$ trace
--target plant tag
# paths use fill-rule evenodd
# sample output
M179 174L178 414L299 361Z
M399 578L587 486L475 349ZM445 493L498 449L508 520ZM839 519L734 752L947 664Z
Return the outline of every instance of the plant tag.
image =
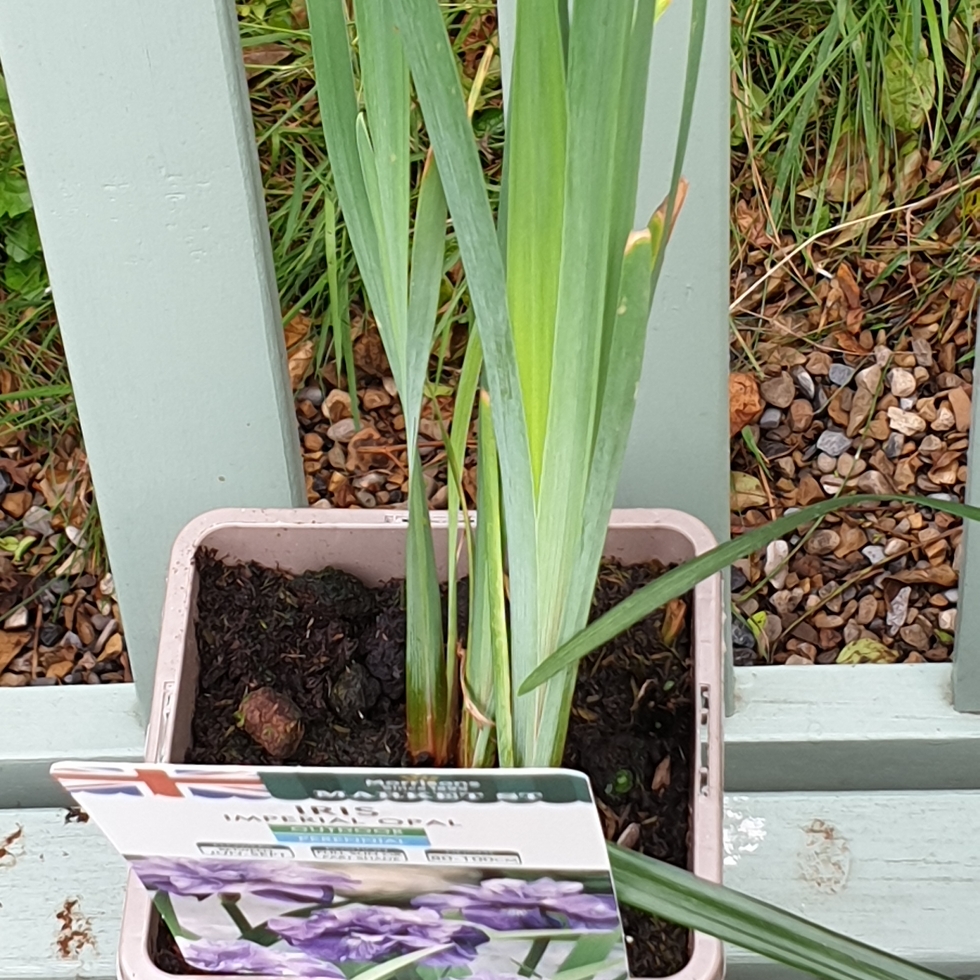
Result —
M476 977L616 980L628 974L625 945L601 826L586 776L570 770L493 770L261 768L64 762L53 765L52 773L125 858L152 896L186 963L196 971L262 975L411 980Z

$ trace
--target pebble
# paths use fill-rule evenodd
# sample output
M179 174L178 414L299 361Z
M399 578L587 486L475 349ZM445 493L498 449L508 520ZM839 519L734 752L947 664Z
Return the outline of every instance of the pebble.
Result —
M820 435L817 441L817 446L820 451L825 453L830 456L837 457L851 447L851 440L845 433L838 430L828 429Z
M54 532L50 522L52 515L50 510L36 506L29 509L23 518L23 525L25 530L44 537L48 537Z
M354 479L352 483L355 489L361 489L371 491L376 491L383 488L388 479L387 474L374 471L363 475Z
M962 432L966 432L970 426L972 414L971 396L961 387L955 387L950 389L947 396L954 414L956 430Z
M813 665L813 661L810 659L797 653L794 653L789 655L785 661L785 665L806 665L808 666Z
M24 607L9 615L4 621L4 625L6 629L17 630L27 627L29 619L28 609Z
M740 592L748 582L747 577L743 571L737 567L732 566L730 576L730 587L733 592Z
M945 598L950 602L954 604L957 604L959 600L958 588L951 588L942 593Z
M355 424L352 418L342 418L332 424L327 431L327 437L335 442L347 443L352 439L356 431Z
M875 364L858 372L855 377L855 381L858 388L866 391L872 394L876 393L881 380L882 371L880 366Z
M948 632L955 632L956 619L957 615L957 610L953 608L941 610L939 614L937 623L939 628Z
M803 598L804 594L802 589L797 586L790 590L783 589L772 594L769 598L769 602L779 615L784 616L789 616L796 610Z
M806 362L806 368L810 374L820 376L826 376L829 372L832 366L832 361L830 355L822 351L815 351L811 353Z
M788 415L791 429L795 432L805 432L810 426L812 422L814 414L812 406L810 402L804 399L797 399L792 402L788 411Z
M310 452L317 452L323 450L324 441L322 436L315 432L306 432L303 437L303 445L306 450Z
M770 543L767 547L767 555L764 570L765 574L770 577L772 587L778 590L782 589L790 570L785 564L789 554L789 544L781 539Z
M929 636L920 624L914 622L914 624L902 627L899 631L901 639L917 650L924 651L929 648Z
M64 636L66 632L64 627L57 623L45 623L41 628L39 636L39 641L42 646L49 647L57 646Z
M754 633L738 619L733 619L732 626L732 641L734 647L749 648L754 649L756 641Z
M770 645L775 644L782 632L783 628L782 621L779 615L772 613L767 613L763 628L763 632Z
M327 394L322 406L322 413L332 424L351 416L351 401L350 396L347 392L340 389L333 389Z
M802 506L806 506L824 499L824 493L815 479L810 475L806 473L800 481L797 493L797 502ZM783 514L788 514L792 512L790 508L786 508Z
M297 401L305 400L309 402L319 409L324 400L324 395L321 389L317 386L309 386L302 389L296 396Z
M857 477L857 487L862 493L878 494L882 495L892 493L893 489L885 476L879 471L873 470L862 474Z
M853 620L860 625L868 625L875 617L877 613L877 599L872 595L865 595L859 602L858 607Z
M930 367L934 364L931 345L928 339L920 338L916 338L911 341L912 352L915 357L916 364L921 367Z
M895 636L904 625L907 617L911 594L911 587L904 585L896 594L889 605L886 619L889 635Z
M769 406L763 412L758 423L761 429L768 430L778 427L782 421L782 413L779 409Z
M778 376L769 379L761 384L760 389L763 399L770 405L780 408L788 408L793 400L795 392L795 386L792 378L785 372L781 372Z
M938 409L936 419L931 422L930 426L934 431L941 432L945 432L951 430L955 425L955 417L947 402L943 402Z
M911 396L915 391L917 386L915 378L913 374L907 370L902 368L895 368L890 371L888 376L891 393L898 398L905 398Z
M755 663L756 653L753 648L735 647L733 650L733 660L735 666L751 666Z
M805 367L798 365L792 369L791 373L798 389L806 398L812 401L816 393L816 387L813 378Z
M816 467L821 473L828 474L833 473L837 467L837 460L832 456L826 453L821 453L815 460Z
M904 446L904 438L900 432L892 432L889 436L885 445L884 452L887 458L892 459L897 458L901 453Z
M337 470L343 470L346 466L346 452L341 444L337 442L328 452L326 458L332 469Z
M891 428L907 436L912 436L924 432L926 428L926 422L922 417L911 412L893 406L888 408L887 412Z
M887 558L884 547L880 545L874 544L861 549L862 553L872 565L883 563Z
M807 553L820 556L827 555L834 551L840 544L840 535L835 531L831 529L820 529L811 536L805 545L805 549Z
M361 489L355 490L354 494L361 506L369 509L377 506L377 502L374 496L366 490Z
M839 387L843 387L849 384L854 375L854 369L849 366L842 364L832 364L828 372L831 383Z
M364 393L362 400L365 409L369 411L373 411L379 408L387 406L391 404L391 396L382 388L368 388Z

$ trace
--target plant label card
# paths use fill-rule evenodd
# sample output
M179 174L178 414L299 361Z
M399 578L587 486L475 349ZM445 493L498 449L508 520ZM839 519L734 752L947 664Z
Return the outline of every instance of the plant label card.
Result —
M552 979L560 980L627 980L626 950L603 835L587 777L571 770L493 770L261 768L64 762L52 766L52 773L122 854L148 890L187 964L197 971L370 980Z

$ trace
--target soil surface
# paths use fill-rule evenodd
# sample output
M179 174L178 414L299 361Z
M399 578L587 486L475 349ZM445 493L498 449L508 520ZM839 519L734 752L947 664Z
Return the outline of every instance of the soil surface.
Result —
M289 764L381 767L407 765L404 723L404 658L405 622L401 583L393 582L372 591L348 574L331 569L294 577L256 565L227 565L206 554L198 557L200 576L198 639L201 667L189 763L269 765L278 763L236 724L235 714L246 692L266 687L291 698L302 714L305 735ZM694 741L690 647L685 603L678 602L656 613L585 659L580 669L563 763L590 776L606 837L683 868L688 864L690 783ZM624 907L632 976L670 976L689 960L689 932ZM663 571L657 563L629 566L606 562L600 570L592 615L598 616ZM189 973L163 927L156 962L168 972Z

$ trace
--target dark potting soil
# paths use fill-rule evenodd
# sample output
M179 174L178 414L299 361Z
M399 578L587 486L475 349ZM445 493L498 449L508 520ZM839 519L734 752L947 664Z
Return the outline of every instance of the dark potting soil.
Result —
M330 569L295 577L256 565L227 565L206 553L197 558L200 580L197 633L200 672L188 763L264 765L277 764L236 724L235 715L246 692L265 686L290 697L300 710L306 734L288 765L381 767L407 765L404 716L405 616L401 583L369 589L349 574ZM683 868L688 862L692 755L694 743L690 646L686 615L676 617L680 630L670 646L664 642L664 612L660 610L585 659L580 666L563 764L590 776L606 837ZM661 977L678 972L690 958L688 931L625 907L622 911L633 977ZM595 618L661 573L658 563L628 566L606 561L600 569L591 617ZM155 960L168 973L191 973L162 924Z

